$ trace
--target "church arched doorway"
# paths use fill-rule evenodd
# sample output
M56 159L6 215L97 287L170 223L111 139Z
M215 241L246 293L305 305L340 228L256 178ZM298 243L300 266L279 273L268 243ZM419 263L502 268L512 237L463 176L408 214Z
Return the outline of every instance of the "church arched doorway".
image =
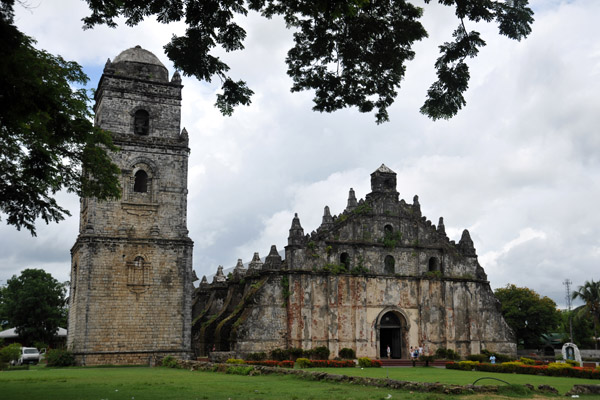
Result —
M382 316L379 322L379 354L380 358L387 358L387 348L389 345L391 358L399 359L404 357L404 346L406 327L403 316L397 312L389 311Z

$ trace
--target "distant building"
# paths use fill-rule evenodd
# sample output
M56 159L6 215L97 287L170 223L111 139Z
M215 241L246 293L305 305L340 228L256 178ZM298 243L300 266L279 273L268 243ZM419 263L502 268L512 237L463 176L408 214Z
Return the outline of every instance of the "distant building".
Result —
M99 201L93 198L81 198L79 235L71 251L72 255L68 337L67 344L80 364L150 364L158 357L169 355L186 358L190 355L192 280L192 242L188 236L187 223L187 174L189 150L187 131L180 129L181 78L176 72L169 82L167 70L155 55L138 46L124 51L106 64L95 95L95 124L111 133L119 151L110 155L121 170L122 197L115 201Z
M432 353L438 348L451 348L462 355L477 354L484 349L496 352L517 355L514 334L501 315L500 306L489 285L486 274L478 262L476 252L468 231L464 230L459 243L448 240L442 217L436 227L422 215L417 195L411 204L399 199L394 172L384 165L371 174L371 192L359 202L350 188L347 207L340 215L332 216L326 206L321 226L310 234L305 234L297 215L293 218L283 261L274 246L263 263L256 253L247 270L239 261L230 278L224 277L221 266L211 284L204 278L195 294L193 316L193 346L197 355L204 355L213 348L241 354L293 347L308 349L325 345L335 357L342 348L353 348L358 357L385 357L388 344L393 358L408 358L410 346L423 345L426 352Z

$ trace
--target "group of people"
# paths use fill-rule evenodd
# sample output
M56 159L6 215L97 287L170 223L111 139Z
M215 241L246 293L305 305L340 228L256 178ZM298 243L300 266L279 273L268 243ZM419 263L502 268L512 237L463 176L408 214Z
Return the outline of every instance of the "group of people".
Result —
M420 346L416 347L411 346L409 354L411 359L414 360L419 359L417 358L424 354L424 350L421 344ZM390 359L391 357L391 349L389 345L387 347L387 358Z
M422 345L417 346L419 347L410 347L410 355L411 359L415 360L419 358L420 356L424 354Z

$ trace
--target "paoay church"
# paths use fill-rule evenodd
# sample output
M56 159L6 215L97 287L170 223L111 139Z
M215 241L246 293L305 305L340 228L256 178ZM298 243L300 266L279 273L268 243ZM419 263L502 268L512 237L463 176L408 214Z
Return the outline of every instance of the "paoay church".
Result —
M102 203L92 198L81 198L79 234L72 249L70 308L67 345L80 364L151 364L168 354L185 359L206 355L209 350L232 351L241 357L248 353L293 347L309 349L325 345L334 357L343 348L353 348L358 357L385 357L388 345L394 358L408 358L410 346L422 345L429 353L441 347L453 349L463 355L480 353L482 349L509 354L516 354L514 334L504 321L467 229L456 244L446 236L442 217L436 226L422 215L417 195L410 204L399 197L395 173L384 165L371 173L371 192L358 201L350 188L346 210L334 216L325 205L321 226L306 235L297 214L292 221L283 259L274 245L263 260L256 252L246 268L240 260L230 276L225 277L220 266L211 283L204 278L197 289L193 287L192 244L187 228L187 201L188 133L180 127L182 81L177 71L169 80L168 71L155 55L137 46L126 50L106 64L95 95L95 124L111 133L120 151L112 154L112 159L121 169L122 198Z

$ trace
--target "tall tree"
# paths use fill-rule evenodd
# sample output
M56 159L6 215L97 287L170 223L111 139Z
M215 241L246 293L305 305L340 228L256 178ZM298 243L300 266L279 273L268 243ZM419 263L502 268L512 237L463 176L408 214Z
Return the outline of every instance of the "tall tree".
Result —
M38 217L46 222L63 220L70 212L59 205L54 197L56 192L64 189L82 196L91 196L102 199L120 196L120 188L117 177L120 171L111 161L105 150L116 150L112 143L110 134L93 126L87 93L84 89L72 90L71 84L85 84L88 79L79 65L34 47L34 40L20 32L13 24L13 12L14 0L0 0L0 99L0 196L0 212L5 214L6 222L18 229L25 228L35 235L35 222Z
M247 32L236 23L240 16L246 16L249 10L257 11L268 18L281 14L289 28L294 29L294 45L287 55L288 74L293 78L292 91L315 90L313 110L330 112L355 105L361 113L375 111L377 124L389 120L387 109L395 99L406 69L405 63L414 58L413 43L427 37L427 32L419 21L424 11L411 0L190 0L181 1L160 0L86 0L93 14L83 20L88 29L99 23L115 27L115 18L123 16L130 27L150 16L155 16L160 23L167 23L184 20L188 27L184 36L174 36L165 46L166 54L183 73L209 82L215 75L222 81L222 93L217 96L216 104L223 114L230 115L237 104L249 105L252 92L242 80L235 81L227 75L229 66L210 52L218 45L227 51L241 50ZM533 12L528 6L528 0L437 0L440 4L454 8L458 25L453 34L453 40L439 45L441 56L436 60L437 79L430 88L421 112L434 119L453 117L466 103L463 94L468 89L469 69L465 59L474 57L485 43L478 32L467 29L468 22L496 21L501 35L517 40L527 37L531 30ZM427 5L432 0L424 0Z
M573 342L580 348L593 348L594 324L593 319L587 318L581 318L584 314L579 312L583 306L579 306L570 312L567 310L561 310L561 329L563 340L563 342L570 341L570 330L569 319L571 319L573 338Z
M579 316L589 316L593 319L594 325L594 338L595 349L598 349L598 328L600 324L600 281L590 280L592 281L586 281L583 286L579 286L578 290L573 292L572 297L574 299L580 299L584 301L584 306L580 308L578 312Z
M518 345L522 344L525 348L537 348L541 343L541 335L549 333L556 332L561 320L560 313L557 309L555 302L546 296L542 297L534 291L525 287L518 287L513 284L509 284L504 288L495 289L494 293L501 303L501 311L506 321L516 334Z
M26 269L17 277L16 275L9 279L5 288L4 288L0 305L1 313L6 319L9 325L15 327L23 345L32 345L35 341L47 343L51 342L60 325L66 323L66 314L65 285L59 282L48 273L41 269Z

